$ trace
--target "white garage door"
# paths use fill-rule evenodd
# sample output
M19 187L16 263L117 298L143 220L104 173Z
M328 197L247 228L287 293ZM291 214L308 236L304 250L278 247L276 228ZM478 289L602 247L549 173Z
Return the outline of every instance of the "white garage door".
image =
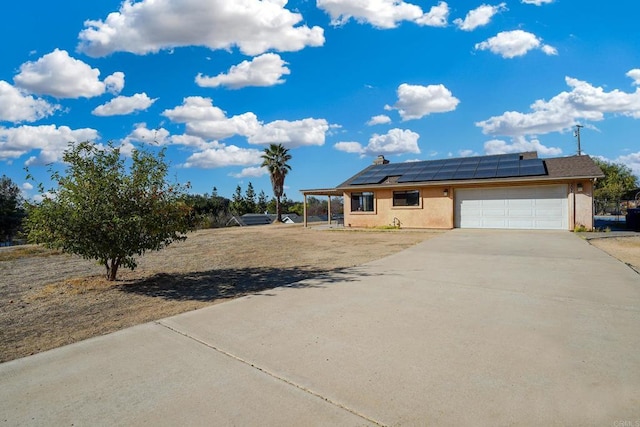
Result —
M489 228L512 229L549 229L568 230L568 202L566 185L553 185L549 186L467 189L460 189L455 192L456 207L455 212L455 226L461 228Z

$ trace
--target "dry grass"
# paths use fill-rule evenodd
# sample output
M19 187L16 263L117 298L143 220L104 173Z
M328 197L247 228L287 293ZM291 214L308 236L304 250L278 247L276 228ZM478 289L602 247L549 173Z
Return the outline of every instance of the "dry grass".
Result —
M331 277L345 268L365 263L399 251L438 234L434 232L415 230L355 232L305 229L298 226L265 226L200 231L189 235L187 240L141 258L137 271L122 270L116 283L103 279L103 267L77 257L55 253L33 246L3 250L0 266L0 361L7 361L127 327L211 305L228 299L310 278Z

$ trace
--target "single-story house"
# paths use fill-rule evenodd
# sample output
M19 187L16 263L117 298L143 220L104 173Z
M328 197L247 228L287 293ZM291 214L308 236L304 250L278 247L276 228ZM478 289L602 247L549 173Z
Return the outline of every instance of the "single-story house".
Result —
M354 227L372 227L392 225L410 228L449 229L454 228L544 229L561 230L573 230L579 226L592 229L594 216L593 193L595 181L605 175L588 155L540 159L535 151L520 153L398 163L391 163L380 155L371 165L332 189L314 190L302 190L305 200L308 195L344 196L344 225Z

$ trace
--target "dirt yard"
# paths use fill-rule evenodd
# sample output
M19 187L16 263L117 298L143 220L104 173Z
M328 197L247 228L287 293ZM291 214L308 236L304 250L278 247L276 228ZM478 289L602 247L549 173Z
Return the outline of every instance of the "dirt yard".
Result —
M33 247L1 248L0 256L0 363L131 326L200 308L232 298L310 278L321 278L342 269L362 264L394 253L440 234L442 232L411 230L366 231L305 229L298 226L261 226L257 227L205 230L190 234L187 240L141 258L137 271L121 270L118 282L108 282L103 278L104 268L94 262ZM640 271L640 237L590 240L592 244Z
M242 295L296 282L306 278L316 278L389 255L439 234L435 232L412 230L365 231L305 229L299 226L282 225L203 230L188 235L187 241L175 243L162 251L149 254L140 259L136 271L124 269L119 272L117 282L108 282L103 278L104 267L94 262L33 247L1 248L0 257L0 363L131 326L200 308Z

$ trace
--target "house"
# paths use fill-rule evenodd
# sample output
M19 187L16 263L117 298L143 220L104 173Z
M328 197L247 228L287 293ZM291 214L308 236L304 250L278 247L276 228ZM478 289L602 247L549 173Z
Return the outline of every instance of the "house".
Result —
M541 159L534 152L494 155L399 163L391 163L381 155L371 165L332 189L314 190L301 190L305 198L309 195L344 195L344 225L354 227L371 227L393 225L410 228L448 229L457 228L541 229L572 230L577 226L593 229L593 192L595 181L605 175L587 155Z

